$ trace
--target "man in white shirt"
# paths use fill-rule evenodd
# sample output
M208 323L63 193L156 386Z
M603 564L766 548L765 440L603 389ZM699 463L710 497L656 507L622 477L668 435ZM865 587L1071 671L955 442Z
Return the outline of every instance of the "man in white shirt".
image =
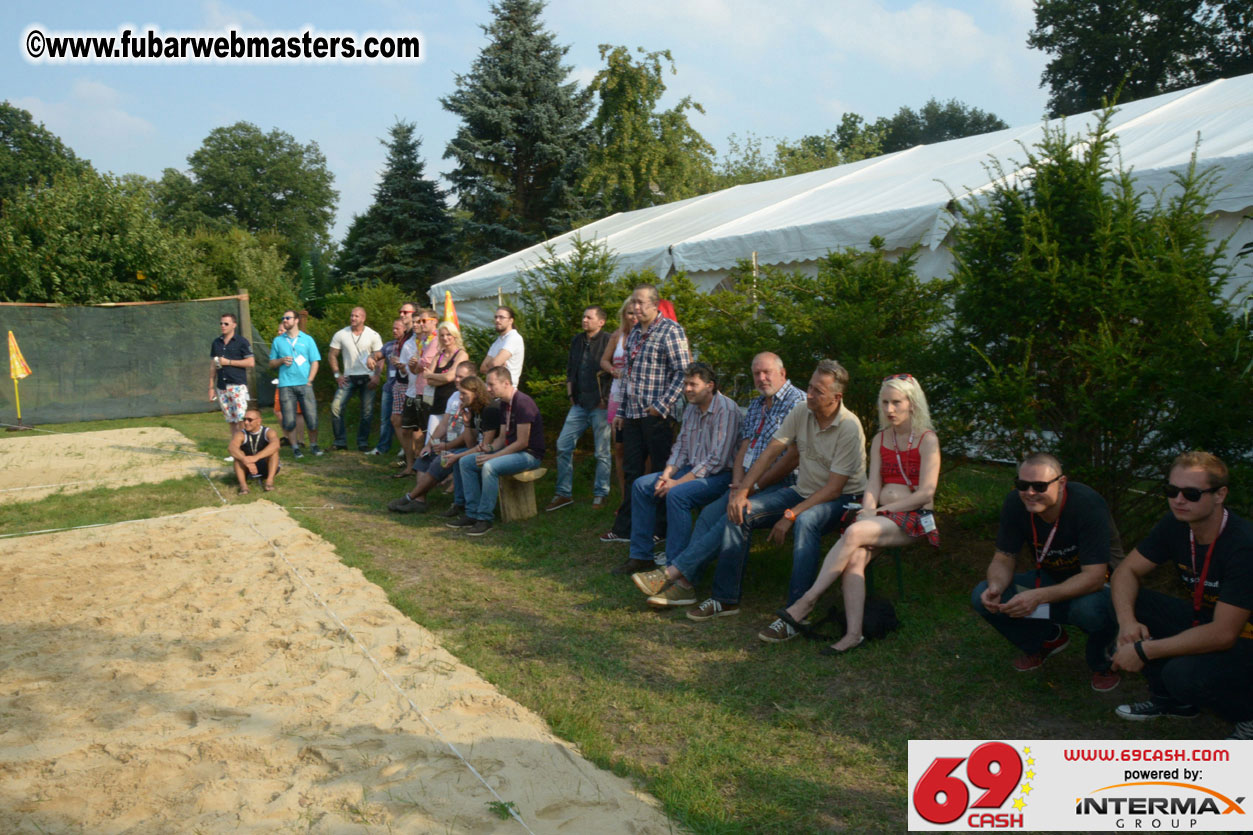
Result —
M343 416L344 407L354 395L360 399L361 411L357 434L357 447L359 451L366 451L375 406L373 389L378 385L371 375L375 362L372 354L381 350L382 340L377 332L365 325L367 312L361 307L355 307L350 313L350 324L335 333L331 340L328 353L329 364L337 382L337 388L331 404L334 449L342 450L347 448L345 423ZM342 353L343 368L338 364Z
M494 327L499 335L489 349L487 356L480 366L480 372L484 375L494 367L505 366L509 370L514 386L518 385L522 374L525 349L523 337L514 329L515 312L511 307L504 306L497 308L494 317Z

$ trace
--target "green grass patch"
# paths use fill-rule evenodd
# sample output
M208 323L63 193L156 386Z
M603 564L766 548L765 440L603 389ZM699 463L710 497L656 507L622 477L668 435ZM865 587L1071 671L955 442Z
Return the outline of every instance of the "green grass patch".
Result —
M390 462L352 452L293 462L285 449L277 492L239 497L224 479L216 487L232 504L266 498L285 506L303 526L334 544L342 561L363 571L405 615L433 631L444 645L510 697L536 712L594 763L630 778L659 798L676 822L699 833L903 832L907 825L906 746L908 739L1219 737L1229 728L1213 719L1148 728L1116 720L1112 707L1147 692L1135 677L1110 695L1091 692L1079 642L1035 674L1016 674L1008 665L1016 652L976 618L968 606L969 591L985 574L1000 504L1013 478L1010 468L965 466L947 473L938 498L942 549L905 552L905 598L897 600L890 562L875 567L878 588L893 598L903 626L891 636L838 659L820 657L813 642L766 645L754 636L785 600L791 549L768 548L759 534L749 563L741 615L695 624L678 612L651 612L629 579L607 573L626 556L626 546L600 544L596 537L610 526L612 510L590 508L591 460L576 460L575 505L471 539L446 528L436 514L451 502L442 492L431 496L432 513L400 516L384 509L407 485L391 478ZM153 485L48 497L38 502L0 506L0 528L7 532L123 520L221 504L202 476ZM70 431L154 425L172 426L214 455L222 455L226 438L219 415L210 414L48 428ZM540 508L553 496L552 473L536 485ZM838 584L820 609L838 600ZM9 539L4 547L21 549L21 539Z

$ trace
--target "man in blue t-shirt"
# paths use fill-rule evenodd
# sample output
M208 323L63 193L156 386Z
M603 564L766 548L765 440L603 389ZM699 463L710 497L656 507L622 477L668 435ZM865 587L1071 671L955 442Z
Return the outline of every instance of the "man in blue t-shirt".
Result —
M320 457L324 452L317 446L317 407L312 384L316 376L321 358L320 353L312 337L300 330L298 316L293 310L284 311L282 322L285 332L275 338L271 344L269 367L278 369L279 398L282 415L282 428L291 446L294 458L300 459L304 455L293 437L296 424L297 404L306 424L312 453Z
M465 501L465 513L449 523L448 527L465 529L468 536L481 536L490 531L498 496L499 478L538 468L545 450L544 430L539 410L534 400L514 387L510 370L503 365L490 368L485 378L489 392L500 401L502 428L488 452L461 458L458 464Z
M1159 717L1192 718L1204 707L1237 724L1232 739L1253 739L1253 524L1226 509L1228 470L1222 461L1208 452L1188 452L1175 458L1164 491L1170 510L1113 574L1111 595L1118 624L1118 646L1112 661L1118 669L1145 672L1151 694L1149 700L1117 707L1117 716L1130 720L1145 720ZM1142 581L1153 569L1172 562L1189 594L1184 600L1142 588Z

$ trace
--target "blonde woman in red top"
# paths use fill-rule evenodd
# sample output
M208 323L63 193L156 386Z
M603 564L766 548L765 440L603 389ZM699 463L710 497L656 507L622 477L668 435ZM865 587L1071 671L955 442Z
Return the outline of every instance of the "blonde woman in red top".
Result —
M909 374L897 374L884 379L879 396L879 431L871 442L869 481L856 519L828 553L812 587L790 607L780 612L798 624L812 612L823 593L842 576L847 632L837 643L822 650L822 655L840 654L863 644L862 628L865 603L865 571L876 549L922 543L939 546L933 510L941 458L939 442L932 425L925 395L917 381Z

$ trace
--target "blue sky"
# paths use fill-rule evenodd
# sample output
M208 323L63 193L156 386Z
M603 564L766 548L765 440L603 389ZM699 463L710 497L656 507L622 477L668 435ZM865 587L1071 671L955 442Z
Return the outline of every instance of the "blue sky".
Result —
M491 16L487 0L378 0L353 4L304 2L94 3L16 0L0 7L0 24L9 47L0 51L0 96L25 109L101 170L158 177L166 167L181 168L213 128L246 119L266 131L278 127L302 142L315 141L325 155L340 193L334 235L340 238L352 216L368 208L386 152L379 141L398 117L417 124L429 176L449 170L442 152L459 125L438 101L454 89L454 74L466 72L486 40L480 28ZM688 94L705 107L706 115L693 114L693 124L722 154L730 134L791 138L830 131L847 110L873 120L906 105L916 108L931 97L960 99L1017 125L1041 119L1048 98L1038 81L1046 59L1024 43L1034 19L1030 0L632 0L550 0L543 18L568 51L573 77L586 84L599 68L599 43L672 50L679 73L667 77L669 101ZM300 31L308 25L319 32L420 34L425 58L417 63L326 63L285 66L229 64L33 64L23 58L22 34L37 23L47 32L114 32L122 27L156 26L162 33L238 29L244 34Z

